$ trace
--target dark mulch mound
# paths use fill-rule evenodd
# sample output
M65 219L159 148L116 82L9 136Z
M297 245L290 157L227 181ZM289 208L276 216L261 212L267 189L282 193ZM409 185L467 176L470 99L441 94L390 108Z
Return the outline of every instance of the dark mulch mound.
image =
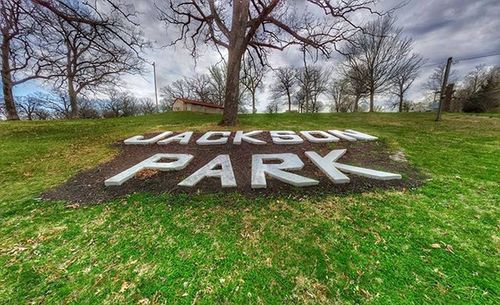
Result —
M41 198L49 200L61 200L77 203L95 203L122 197L133 192L147 192L156 194L167 193L214 193L237 192L251 197L275 194L339 194L349 192L363 192L378 188L390 188L403 189L420 185L423 177L417 170L405 162L391 160L386 144L380 141L360 142L341 141L336 143L322 144L314 144L307 141L299 145L273 145L268 133L263 133L259 138L266 141L267 145L253 145L244 142L240 145L232 145L232 136L226 145L199 146L195 142L202 134L194 134L189 145L181 145L174 143L167 145L125 145L121 142L113 144L120 149L119 155L113 160L86 171L81 172L62 185L48 191ZM295 153L306 164L302 170L293 172L320 181L319 185L310 187L298 188L267 177L267 189L251 190L251 155L260 153ZM303 153L312 150L323 156L333 149L343 149L348 151L337 162L402 174L403 179L385 182L348 174L352 181L347 184L333 184ZM103 181L157 153L189 153L195 157L186 168L180 171L162 172L147 170L140 173L120 186L105 186ZM220 154L229 154L231 159L238 187L225 189L221 188L219 178L206 178L193 188L181 187L176 185L214 158Z

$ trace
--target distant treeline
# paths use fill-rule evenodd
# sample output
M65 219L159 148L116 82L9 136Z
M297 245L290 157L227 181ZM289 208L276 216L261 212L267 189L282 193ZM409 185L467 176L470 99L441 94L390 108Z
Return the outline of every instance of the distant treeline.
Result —
M419 54L413 53L413 40L403 35L403 29L395 25L395 19L386 14L362 25L362 30L355 31L337 47L342 59L335 61L325 60L317 61L319 50L323 48L307 37L308 43L298 43L303 63L299 66L270 67L263 50L257 52L247 49L238 65L238 72L228 79L229 59L210 67L207 72L179 79L161 88L159 105L147 98L139 98L120 88L122 76L126 74L140 74L144 72L144 60L142 50L151 44L143 38L134 9L119 2L105 1L99 7L91 2L69 1L1 0L0 15L3 101L0 106L0 117L13 120L21 118L30 119L118 117L170 110L175 98L190 98L221 105L228 100L227 92L239 94L230 97L231 107L236 99L239 112L255 112L260 102L267 112L294 111L300 112L413 111L431 111L436 94L440 94L445 66L438 66L426 84L428 98L418 103L408 100L407 96L425 61ZM479 66L460 81L452 73L446 95L445 111L459 111L480 112L491 111L499 106L499 67ZM14 96L14 87L36 79L47 88L46 93L37 93L26 96ZM232 117L227 124L236 122ZM258 100L265 96L267 101Z

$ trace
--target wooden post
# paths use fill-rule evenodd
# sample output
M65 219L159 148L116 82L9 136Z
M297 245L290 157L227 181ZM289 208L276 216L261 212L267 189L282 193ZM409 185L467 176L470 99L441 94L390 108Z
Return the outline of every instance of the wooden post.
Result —
M449 83L451 84L447 84L445 91L444 98L443 110L447 112L453 111L452 108L452 101L454 89L454 83Z
M443 109L443 103L445 92L445 91L447 84L452 61L452 57L449 57L446 65L445 72L441 89L439 103L439 107L437 113L437 115L435 121L439 121L441 117L442 107Z
M157 88L156 73L155 62L153 62L152 65L153 66L154 78L155 95L155 99L157 111L160 112L159 104L158 101Z

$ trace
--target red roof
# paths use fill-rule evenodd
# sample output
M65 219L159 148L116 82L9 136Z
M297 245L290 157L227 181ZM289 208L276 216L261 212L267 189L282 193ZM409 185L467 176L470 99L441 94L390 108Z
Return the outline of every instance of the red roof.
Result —
M179 100L183 101L184 103L198 105L206 107L213 108L224 109L224 106L211 103L204 102L199 100L194 100L183 98L176 98Z

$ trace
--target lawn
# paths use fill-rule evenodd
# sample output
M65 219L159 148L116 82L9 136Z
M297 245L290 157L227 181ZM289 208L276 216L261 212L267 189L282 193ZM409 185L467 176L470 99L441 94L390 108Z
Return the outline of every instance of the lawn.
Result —
M500 291L499 261L500 247L500 115L445 114L442 122L436 123L431 113L383 114L313 114L241 115L239 129L320 130L350 128L377 135L395 151L403 150L409 162L429 177L422 187L402 191L384 190L339 196L248 198L238 194L202 195L156 195L137 193L123 199L96 205L77 206L63 202L47 202L37 199L44 190L62 183L80 170L90 168L113 157L116 151L109 145L120 139L145 132L219 129L217 115L171 113L150 116L101 120L0 123L0 304L214 304L498 304Z

